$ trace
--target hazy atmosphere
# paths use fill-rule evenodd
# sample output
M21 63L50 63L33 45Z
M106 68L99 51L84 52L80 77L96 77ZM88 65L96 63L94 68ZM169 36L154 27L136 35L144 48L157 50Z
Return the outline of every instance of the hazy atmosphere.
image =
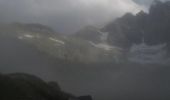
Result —
M98 25L99 27L106 24L110 21L116 18L121 16L127 12L131 12L135 14L141 10L147 10L147 8L150 2L147 2L150 0L146 0L146 2L143 1L145 0L134 0L138 2L134 2L133 0L47 0L0 0L0 14L1 12L0 21L3 22L27 22L31 23L31 22L35 23L39 23L51 26L52 27L57 31L59 32L68 34L76 31L84 26L89 25Z
M170 15L170 0L0 0L0 100L170 100Z

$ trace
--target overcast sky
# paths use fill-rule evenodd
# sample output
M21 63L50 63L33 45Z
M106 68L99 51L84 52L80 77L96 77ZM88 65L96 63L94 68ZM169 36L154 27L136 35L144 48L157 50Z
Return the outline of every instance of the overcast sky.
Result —
M51 26L52 27L59 32L64 33L71 33L87 25L95 25L99 26L105 24L111 20L113 20L118 17L123 15L124 13L129 12L136 13L140 11L141 9L145 10L152 0L0 0L0 15L1 13L0 20L1 22L5 21L10 22L18 22L35 23L39 23Z

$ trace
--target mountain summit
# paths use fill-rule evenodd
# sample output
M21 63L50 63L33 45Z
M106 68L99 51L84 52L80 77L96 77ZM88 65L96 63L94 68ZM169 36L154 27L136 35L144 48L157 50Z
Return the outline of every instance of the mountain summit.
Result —
M131 52L132 48L140 47L137 49L144 50L140 48L143 44L143 38L145 41L145 48L147 47L149 48L154 47L159 47L159 45L163 45L164 49L166 49L167 53L166 55L169 55L170 49L170 40L169 42L170 34L170 12L169 14L170 8L170 1L165 2L157 1L158 0L154 1L150 8L149 13L146 13L142 11L135 15L133 15L130 13L125 14L124 16L112 22L105 26L102 30L109 33L108 43L113 45L117 45L118 46L126 49L127 53ZM150 53L154 52L154 50L152 51L151 49Z

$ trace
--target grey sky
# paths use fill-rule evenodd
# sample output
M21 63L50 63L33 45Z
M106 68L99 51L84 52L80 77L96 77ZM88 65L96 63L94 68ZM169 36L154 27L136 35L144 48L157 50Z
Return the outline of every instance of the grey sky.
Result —
M134 2L140 5L148 8L152 3L154 0L133 0ZM165 1L170 1L170 0L159 0L164 2Z
M122 15L127 12L131 12L134 13L146 8L142 5L138 4L132 0L0 0L0 14L1 12L0 21L3 22L3 21L10 22L18 22L35 23L39 23L51 26L52 27L59 32L64 33L71 33L79 29L84 26L89 25L102 25L108 22L113 19Z

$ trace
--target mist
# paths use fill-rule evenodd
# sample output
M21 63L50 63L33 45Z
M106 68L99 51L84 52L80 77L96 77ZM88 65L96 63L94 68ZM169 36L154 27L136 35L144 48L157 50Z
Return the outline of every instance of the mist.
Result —
M167 99L168 97L169 86L168 84L170 81L168 80L169 74L168 70L170 70L168 66L162 66L156 65L152 66L148 65L129 64L123 63L125 64L104 63L94 64L77 64L64 62L50 57L43 53L39 52L31 46L13 38L10 38L10 40L4 38L0 40L1 50L0 49L1 58L1 73L5 74L10 73L25 73L35 75L41 78L46 81L56 81L60 86L63 90L73 94L77 96L86 95L91 95L94 100L101 100L106 99L110 100L115 99L124 100L130 98L133 100L139 99L144 100L156 99L154 100Z
M131 12L135 14L141 10L146 10L144 7L136 3L131 0L73 0L75 1L69 0L47 0L49 1L43 0L13 0L14 1L8 0L0 0L0 14L1 12L0 22L9 22L7 23L14 22L37 23L44 24L50 26L60 33L63 33L68 34L73 33L77 31L81 28L88 25L92 25L100 27L115 19L116 18L121 16L127 12Z
M75 96L90 95L92 96L94 100L145 100L170 100L170 95L169 65L170 57L169 25L170 17L168 13L170 1L167 5L163 3L169 0L161 0L162 2L157 2L158 4L153 5L153 0L47 0L0 0L0 74L23 73L34 75L40 78L46 82L53 81L58 83L62 90Z

